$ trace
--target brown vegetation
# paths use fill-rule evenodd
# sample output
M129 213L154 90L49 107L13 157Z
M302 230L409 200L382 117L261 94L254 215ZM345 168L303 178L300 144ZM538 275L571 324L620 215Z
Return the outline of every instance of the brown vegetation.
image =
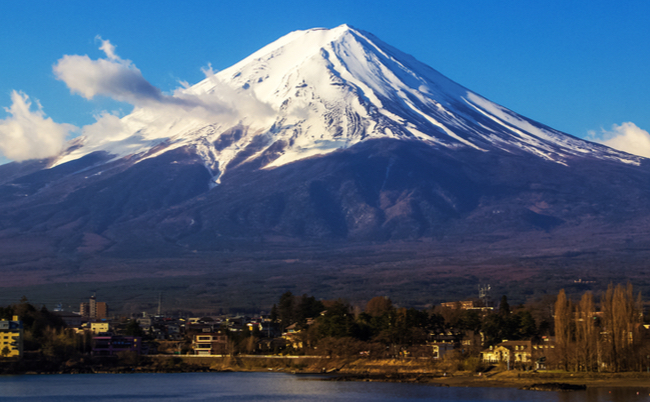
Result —
M643 306L640 292L635 299L632 285L628 283L625 287L620 284L615 287L611 284L600 298L600 312L596 311L592 292L586 292L575 307L567 299L563 290L559 292L555 307L556 365L570 371L609 371L613 372L630 371L641 371L649 362L647 356L650 346L647 330L643 326Z

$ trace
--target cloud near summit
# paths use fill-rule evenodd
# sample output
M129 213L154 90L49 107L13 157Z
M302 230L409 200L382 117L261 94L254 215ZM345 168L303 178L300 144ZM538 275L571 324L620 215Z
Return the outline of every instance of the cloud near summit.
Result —
M148 102L163 102L164 96L161 91L146 80L139 69L129 60L124 60L115 54L115 46L108 41L97 37L102 43L101 49L106 54L107 58L92 60L86 55L82 56L76 55L65 55L52 67L57 79L66 83L72 93L76 93L87 99L91 99L99 95L110 97L116 100L142 106Z
M173 91L172 95L166 95L158 88L145 79L141 72L131 60L123 59L116 54L114 45L109 41L97 36L97 40L101 41L100 49L105 53L106 57L95 60L90 59L87 55L64 55L53 67L54 73L58 79L66 83L72 93L76 93L89 100L97 96L106 96L118 101L125 102L140 108L160 108L166 106L172 106L176 109L181 108L177 113L193 111L198 108L203 109L202 115L238 115L240 106L262 113L270 112L259 100L251 99L250 95L245 96L236 94L225 85L214 85L219 90L208 94L197 94L190 91L187 83L181 83L182 87ZM210 66L202 70L207 78L217 81L213 70ZM164 113L168 114L170 110L166 109Z
M601 143L615 149L643 157L650 158L650 133L640 128L631 122L626 122L619 125L614 124L610 130L601 129L599 133L595 131L589 131L588 135L586 139Z

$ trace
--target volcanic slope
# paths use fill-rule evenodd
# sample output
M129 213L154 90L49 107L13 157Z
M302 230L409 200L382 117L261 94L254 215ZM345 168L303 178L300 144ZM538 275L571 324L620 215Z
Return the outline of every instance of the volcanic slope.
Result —
M612 266L619 263L640 274L648 253L649 175L647 160L570 136L514 113L461 86L368 33L346 26L293 32L200 83L174 93L173 111L169 104L139 108L121 120L121 128L107 138L76 138L56 159L0 165L0 261L8 284L91 281L194 275L221 275L223 282L244 271L263 279L284 272L278 285L260 284L269 294L278 289L292 288L328 297L354 290L407 293L437 278L463 278L464 287L492 278L533 281L545 272L558 276L557 285L585 273L607 281L625 272Z

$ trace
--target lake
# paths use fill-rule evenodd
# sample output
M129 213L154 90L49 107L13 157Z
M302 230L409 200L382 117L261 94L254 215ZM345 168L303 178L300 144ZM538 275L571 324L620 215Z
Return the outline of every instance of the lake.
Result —
M525 391L507 388L452 388L414 384L367 382L344 382L322 381L316 376L300 376L277 373L179 373L175 374L96 374L0 376L0 401L173 401L293 401L368 401L391 402L414 401L469 402L499 401L503 402L526 401L597 402L650 401L650 388L634 388L593 389L585 391L559 393L553 392Z

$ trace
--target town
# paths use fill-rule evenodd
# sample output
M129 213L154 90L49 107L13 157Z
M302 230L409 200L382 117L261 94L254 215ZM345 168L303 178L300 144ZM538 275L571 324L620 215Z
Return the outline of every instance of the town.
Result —
M342 300L321 301L307 295L297 296L285 291L270 312L249 316L222 315L216 316L174 316L144 313L130 317L111 315L109 307L94 296L80 304L80 312L49 311L44 307L38 309L25 298L18 303L0 309L0 373L46 372L147 371L197 371L215 369L214 360L236 356L241 359L284 357L293 359L291 367L306 368L295 362L327 359L331 362L370 361L379 360L417 363L426 370L448 373L463 371L480 375L502 371L538 372L551 369L572 372L617 372L650 370L650 326L644 321L642 297L634 295L632 284L609 287L601 296L598 310L592 292L586 292L575 305L562 290L557 296L511 307L505 295L495 304L486 288L481 288L477 299L444 303L428 310L395 307L389 298L378 296L368 301L364 308L354 307ZM267 363L247 365L261 370ZM338 367L329 367L327 372L338 371Z

